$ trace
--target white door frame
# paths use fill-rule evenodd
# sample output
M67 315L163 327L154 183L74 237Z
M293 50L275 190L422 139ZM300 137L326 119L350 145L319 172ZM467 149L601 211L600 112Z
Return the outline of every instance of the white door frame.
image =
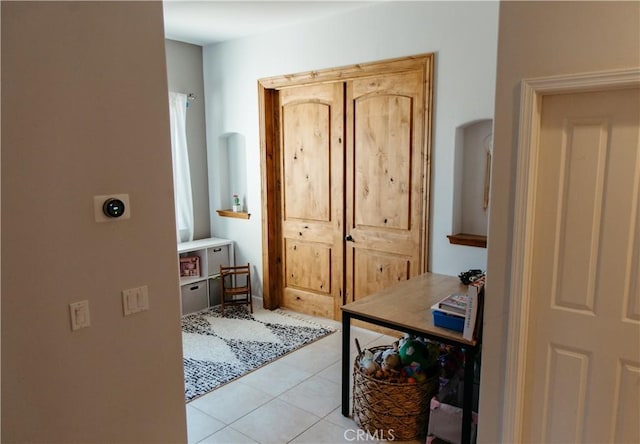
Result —
M530 293L535 200L535 185L537 178L537 162L539 147L538 140L540 125L542 98L547 95L593 91L602 91L636 86L640 86L640 67L634 68L529 79L523 79L521 89L520 121L518 139L517 178L515 198L514 228L511 275L509 320L507 334L507 355L502 430L502 442L522 442L522 435L524 400L525 368L527 353L528 327L531 297Z

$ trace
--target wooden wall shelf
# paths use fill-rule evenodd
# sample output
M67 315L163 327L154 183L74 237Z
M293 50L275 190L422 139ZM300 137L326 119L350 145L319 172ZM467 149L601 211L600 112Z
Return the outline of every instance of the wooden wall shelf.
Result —
M487 236L461 233L453 235L448 235L449 242L452 244L471 246L477 247L486 248L487 244Z
M226 209L228 210L216 210L219 216L243 219L249 219L250 217L250 213L244 212L235 212L230 209Z

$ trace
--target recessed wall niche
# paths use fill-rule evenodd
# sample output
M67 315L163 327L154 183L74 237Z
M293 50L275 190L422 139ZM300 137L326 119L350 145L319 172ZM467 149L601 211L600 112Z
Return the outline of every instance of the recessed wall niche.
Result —
M246 166L246 145L245 138L242 134L236 133L227 133L219 137L219 159L221 167L219 170L219 179L220 201L221 209L216 211L220 216L240 218L248 219L250 215L247 211L247 204L246 199L247 189ZM237 195L240 203L240 211L233 211L234 201L234 195Z
M484 119L467 123L456 128L455 145L454 190L452 228L452 235L448 236L450 243L464 245L480 247L486 247L488 220L489 190L491 171L491 159L493 144L493 119Z

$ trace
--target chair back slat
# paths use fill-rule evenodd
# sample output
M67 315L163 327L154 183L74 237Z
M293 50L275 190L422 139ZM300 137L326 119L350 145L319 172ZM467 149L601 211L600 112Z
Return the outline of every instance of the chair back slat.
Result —
M225 305L249 305L252 314L253 312L251 290L251 273L250 264L248 263L246 265L230 266L220 266L220 279L222 292L221 301L222 314L224 315Z

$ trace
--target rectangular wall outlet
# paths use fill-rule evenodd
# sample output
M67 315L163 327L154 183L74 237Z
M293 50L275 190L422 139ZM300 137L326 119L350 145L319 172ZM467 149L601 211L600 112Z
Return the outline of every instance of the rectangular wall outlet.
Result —
M138 287L122 290L123 305L123 312L125 316L148 310L149 306L148 288L146 285Z
M86 328L90 326L90 321L89 304L88 300L85 300L69 304L70 313L71 327L73 331L75 331L82 328Z

